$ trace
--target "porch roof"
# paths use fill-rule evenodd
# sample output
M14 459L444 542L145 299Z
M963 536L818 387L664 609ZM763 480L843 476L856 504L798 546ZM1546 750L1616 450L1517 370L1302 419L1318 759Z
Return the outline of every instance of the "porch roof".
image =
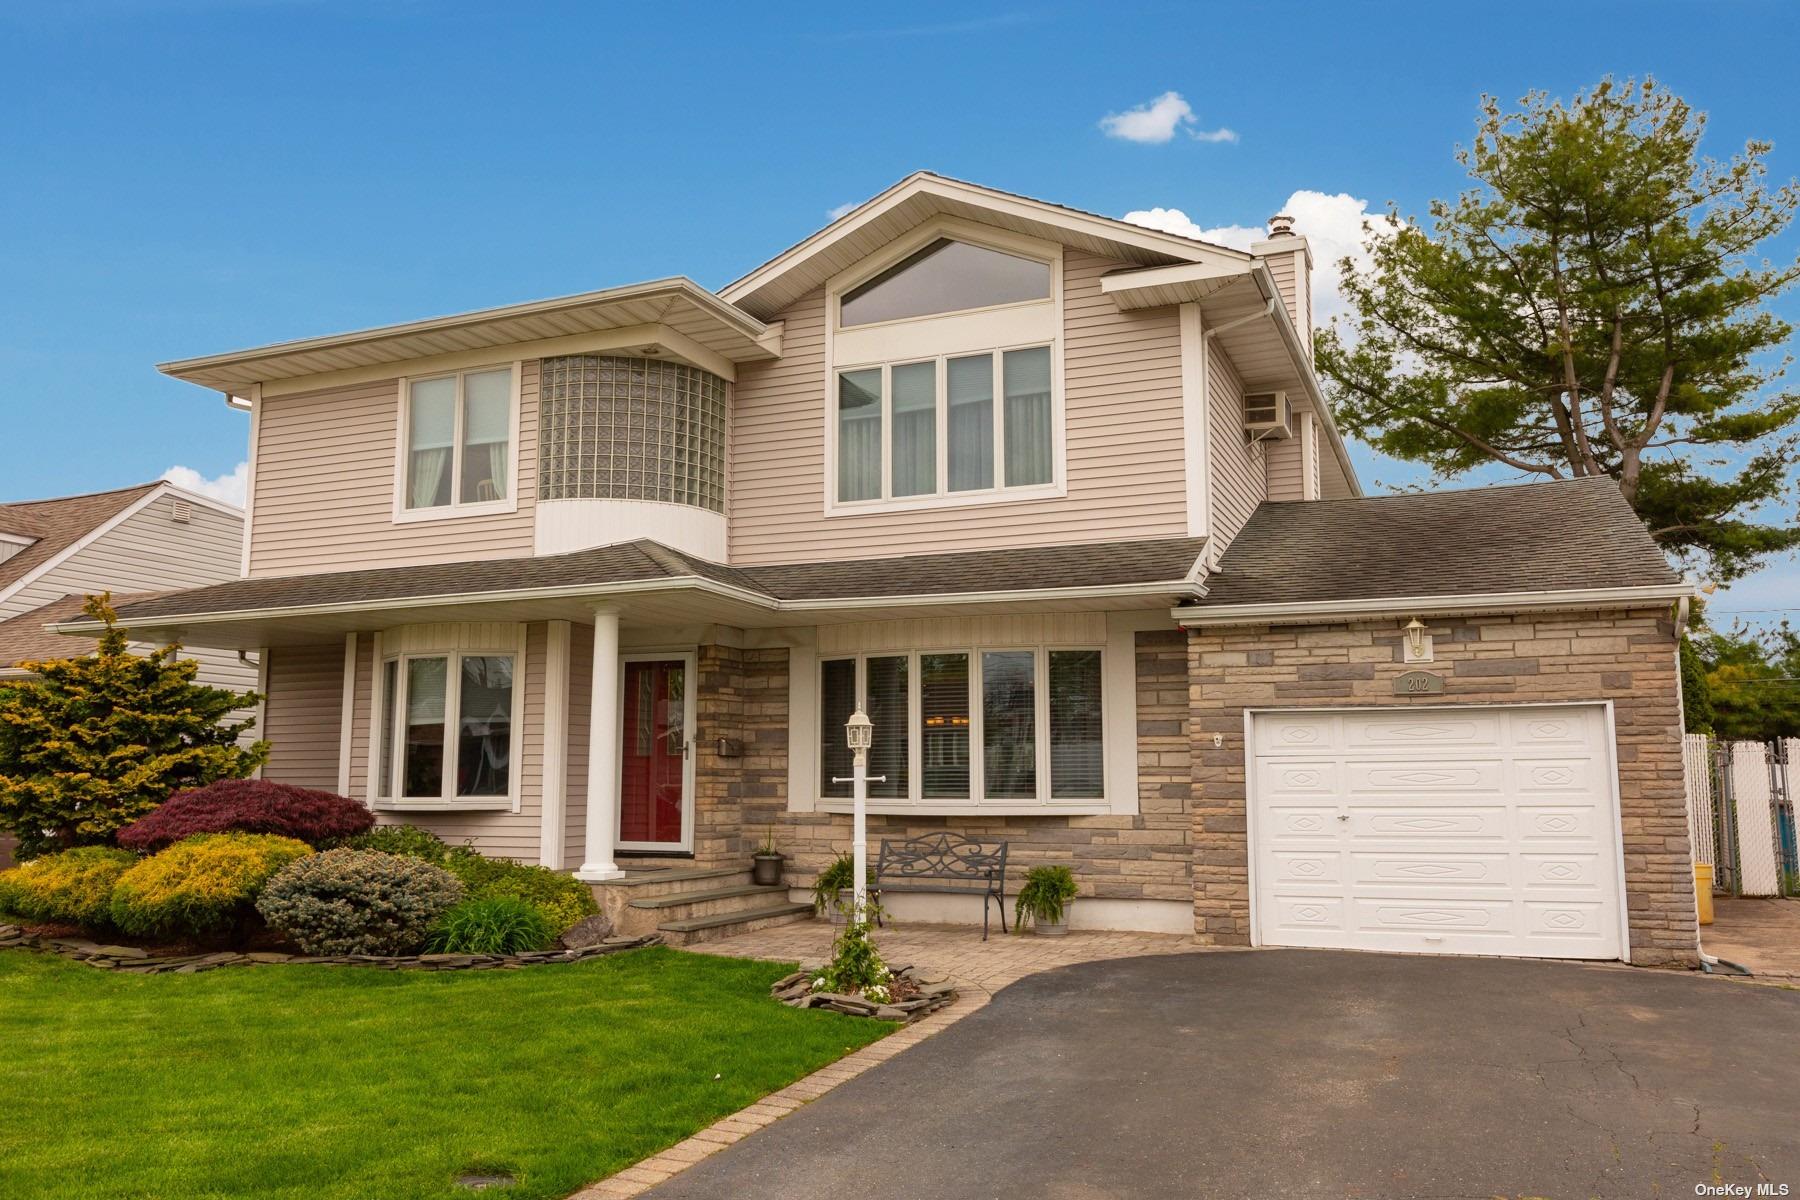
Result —
M298 634L320 636L397 621L580 618L595 602L618 606L628 620L773 626L977 610L995 605L1052 604L1060 608L1138 603L1147 608L1204 595L1197 568L1205 539L1178 537L747 567L723 566L646 539L557 555L244 579L151 597L119 608L119 621L139 637L243 648ZM93 623L74 618L54 625L60 633L90 633Z

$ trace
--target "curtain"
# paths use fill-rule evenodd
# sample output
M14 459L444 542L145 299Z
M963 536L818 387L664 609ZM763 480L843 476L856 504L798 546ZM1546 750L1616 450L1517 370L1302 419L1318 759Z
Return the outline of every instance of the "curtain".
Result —
M950 359L947 364L948 435L948 490L955 491L987 489L993 487L993 355L983 355Z
M441 506L447 502L448 475L451 458L451 448L447 446L440 448L413 450L411 456L408 508L425 508Z
M1047 346L1005 353L1004 359L1005 485L1011 487L1049 483L1052 479L1052 420L1050 358Z
M936 490L936 362L895 365L891 371L892 399L892 441L891 488L895 497L933 494Z
M881 370L877 368L842 373L839 378L838 471L838 500L845 501L876 499L881 496Z
M466 503L503 499L506 495L506 461L509 456L511 395L511 370L474 372L464 377L462 501Z
M408 508L436 507L450 503L449 476L455 436L455 406L456 380L451 377L414 382L410 387L408 443L409 453Z

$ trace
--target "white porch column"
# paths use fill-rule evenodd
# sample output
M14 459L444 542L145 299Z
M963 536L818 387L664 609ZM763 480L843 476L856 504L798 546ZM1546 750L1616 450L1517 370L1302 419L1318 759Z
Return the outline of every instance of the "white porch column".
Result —
M612 860L618 822L620 700L619 615L615 608L595 606L584 860L575 877L592 882L616 878L624 874Z

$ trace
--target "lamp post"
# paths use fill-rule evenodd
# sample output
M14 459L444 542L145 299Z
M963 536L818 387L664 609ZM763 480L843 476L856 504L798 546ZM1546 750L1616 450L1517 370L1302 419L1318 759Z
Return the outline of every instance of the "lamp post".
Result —
M852 922L858 925L864 924L866 912L866 882L867 878L866 849L867 754L872 744L873 723L859 705L846 723L847 744L853 755L853 895Z

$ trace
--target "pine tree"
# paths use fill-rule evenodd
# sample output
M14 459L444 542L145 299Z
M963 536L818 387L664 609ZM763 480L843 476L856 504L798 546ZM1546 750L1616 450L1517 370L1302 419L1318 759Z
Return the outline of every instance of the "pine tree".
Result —
M117 830L155 808L172 793L226 778L246 777L268 757L268 742L238 745L238 736L254 726L254 719L230 721L231 712L259 704L261 696L196 684L197 663L179 658L180 645L168 645L143 656L130 650L107 595L89 597L84 612L106 626L95 653L21 665L35 676L0 685L0 827L19 837L21 854L27 857L80 845L109 843Z

